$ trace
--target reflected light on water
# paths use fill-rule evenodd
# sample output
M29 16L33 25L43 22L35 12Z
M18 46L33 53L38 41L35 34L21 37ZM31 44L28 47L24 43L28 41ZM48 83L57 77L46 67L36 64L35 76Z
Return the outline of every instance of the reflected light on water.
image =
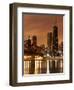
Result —
M32 56L24 56L24 59L28 59L33 57Z
M42 60L44 58L40 56L35 56L35 59Z
M47 58L43 56L44 57L37 55L33 56L35 55L30 56L32 55L27 55L25 56L24 57L24 74L37 74L48 73L46 74L53 73L62 73L63 71L63 57L50 57L49 55L49 58ZM48 55L47 54L47 56L48 56Z
M34 58L38 60L42 60L44 58L40 56L35 56ZM33 57L31 56L27 56L29 55L25 56L24 57L25 61L27 59L31 59Z

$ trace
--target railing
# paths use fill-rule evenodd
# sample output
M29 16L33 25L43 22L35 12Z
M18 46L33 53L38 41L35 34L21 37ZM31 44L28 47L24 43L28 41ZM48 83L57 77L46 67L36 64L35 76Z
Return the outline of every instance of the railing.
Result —
M46 56L48 57L33 56L26 56L28 57L24 57L24 74L43 74L47 73L45 74L54 73L62 73L63 71L63 57L52 57Z

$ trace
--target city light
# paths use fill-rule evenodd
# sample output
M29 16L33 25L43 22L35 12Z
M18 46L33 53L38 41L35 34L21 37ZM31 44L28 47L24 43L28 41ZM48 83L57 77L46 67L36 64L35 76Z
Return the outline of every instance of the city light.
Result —
M24 56L24 60L32 59L34 57L26 55ZM42 60L44 58L40 56L35 56L35 58L34 56L35 60Z
M42 60L44 58L40 56L35 56L35 60Z
M24 59L29 59L33 56L24 56Z

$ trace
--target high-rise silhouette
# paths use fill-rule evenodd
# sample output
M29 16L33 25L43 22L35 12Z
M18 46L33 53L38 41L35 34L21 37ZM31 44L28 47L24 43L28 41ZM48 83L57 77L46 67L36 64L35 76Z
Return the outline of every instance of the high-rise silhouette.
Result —
M47 44L49 48L50 52L52 49L52 32L49 32L47 35Z
M59 27L55 26L53 28L53 55L56 56L57 55L58 47L58 28Z

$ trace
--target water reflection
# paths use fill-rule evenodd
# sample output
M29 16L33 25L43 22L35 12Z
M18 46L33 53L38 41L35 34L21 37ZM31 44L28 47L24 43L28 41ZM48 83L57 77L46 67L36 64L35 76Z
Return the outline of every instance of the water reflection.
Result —
M42 74L55 73L62 73L63 71L63 59L57 58L58 59L52 58L47 58L39 56L24 56L24 74Z

